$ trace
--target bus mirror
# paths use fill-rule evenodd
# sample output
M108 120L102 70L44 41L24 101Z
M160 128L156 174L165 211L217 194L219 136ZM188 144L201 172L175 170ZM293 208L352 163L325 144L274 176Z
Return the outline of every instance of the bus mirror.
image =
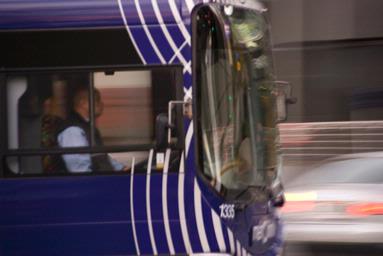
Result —
M281 122L286 121L287 117L287 104L294 104L298 101L296 97L292 97L292 88L290 83L289 82L281 81L277 81L275 82L276 86L276 104L277 118L277 122Z
M167 148L168 144L168 139L167 137L169 125L167 124L169 123L167 114L166 113L162 113L158 115L157 114L156 121L155 132L156 146L157 150L162 150Z

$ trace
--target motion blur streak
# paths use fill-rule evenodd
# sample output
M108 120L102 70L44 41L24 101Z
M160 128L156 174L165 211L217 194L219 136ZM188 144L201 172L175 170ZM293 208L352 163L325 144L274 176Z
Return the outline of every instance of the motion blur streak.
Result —
M381 203L363 203L365 204L360 204L352 205L347 208L347 213L351 214L352 215L362 216L375 215L383 215L383 204Z

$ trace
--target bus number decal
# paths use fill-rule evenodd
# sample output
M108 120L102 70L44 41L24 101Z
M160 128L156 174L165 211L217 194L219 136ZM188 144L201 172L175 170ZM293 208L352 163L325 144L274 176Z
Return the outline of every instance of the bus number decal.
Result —
M222 218L229 219L233 219L235 216L235 205L233 204L223 204L219 206L220 210L220 217Z

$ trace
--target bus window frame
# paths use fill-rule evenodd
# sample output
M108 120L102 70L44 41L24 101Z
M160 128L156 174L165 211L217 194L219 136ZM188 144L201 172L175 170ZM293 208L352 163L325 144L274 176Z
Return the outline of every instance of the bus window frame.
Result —
M201 115L202 111L200 102L201 102L201 85L197 83L197 76L198 64L197 59L198 51L200 51L197 46L197 41L196 37L192 37L192 53L193 59L192 63L193 83L193 92L194 106L193 113L195 113L196 118L194 122L195 144L195 153L196 151L195 159L196 171L197 175L204 183L208 184L208 186L213 193L218 196L224 198L222 191L217 191L211 183L211 181L204 172L204 168L203 164L204 160L202 142L202 136L200 131L201 123ZM214 3L210 3L208 4L203 4L194 9L191 15L192 25L192 33L196 35L197 34L197 19L195 18L200 10L208 7L211 5L218 5ZM219 24L221 31L225 31L225 22L222 17L212 10L211 11L215 17L218 24ZM223 32L221 35L224 40L223 44L227 45L228 38Z
M5 164L5 157L4 153L6 152L8 143L8 133L6 119L7 121L6 96L6 76L5 74L1 72L0 75L0 161L0 178L4 176L5 172L4 168Z
M183 66L179 64L171 64L169 65L116 65L94 66L58 67L11 68L0 70L0 140L0 179L15 178L40 177L46 178L60 176L68 177L75 176L113 175L130 174L130 172L112 172L68 173L48 174L44 173L28 174L7 174L5 166L7 157L34 156L39 156L47 154L69 154L92 153L112 153L142 151L149 151L155 148L155 143L145 144L134 144L119 146L93 146L93 137L89 147L71 148L59 149L61 148L51 149L38 148L30 149L9 149L8 144L8 128L7 124L8 120L7 111L7 76L18 75L27 76L33 74L51 74L55 72L60 73L80 73L88 72L91 77L94 72L102 72L109 73L121 71L150 71L163 69L167 70L171 69L175 71L175 98L183 97L183 83L182 74ZM94 117L94 92L90 89L94 88L92 80L89 84L89 91L90 103L93 107L90 108L91 122L91 134L95 134ZM177 122L177 128L183 130L183 127L178 127L183 123L183 119ZM185 134L182 134L181 142L184 140ZM177 147L184 146L184 143L180 143Z

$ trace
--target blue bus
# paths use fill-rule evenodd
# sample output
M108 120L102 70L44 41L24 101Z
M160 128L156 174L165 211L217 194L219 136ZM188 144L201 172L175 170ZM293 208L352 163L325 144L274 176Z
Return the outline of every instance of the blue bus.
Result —
M277 209L285 202L280 177L281 165L277 125L286 116L287 87L276 82L273 75L269 26L266 7L257 1L147 0L110 1L102 0L32 0L6 1L0 2L0 39L2 45L0 63L0 255L282 255L282 228ZM81 87L86 91L88 117L85 122L87 144L82 146L64 146L56 141L76 101L76 90ZM91 158L91 167L84 171L68 168L67 156ZM115 171L105 166L94 167L99 156L112 159L124 166L123 171ZM104 114L98 115L97 103L102 98Z

